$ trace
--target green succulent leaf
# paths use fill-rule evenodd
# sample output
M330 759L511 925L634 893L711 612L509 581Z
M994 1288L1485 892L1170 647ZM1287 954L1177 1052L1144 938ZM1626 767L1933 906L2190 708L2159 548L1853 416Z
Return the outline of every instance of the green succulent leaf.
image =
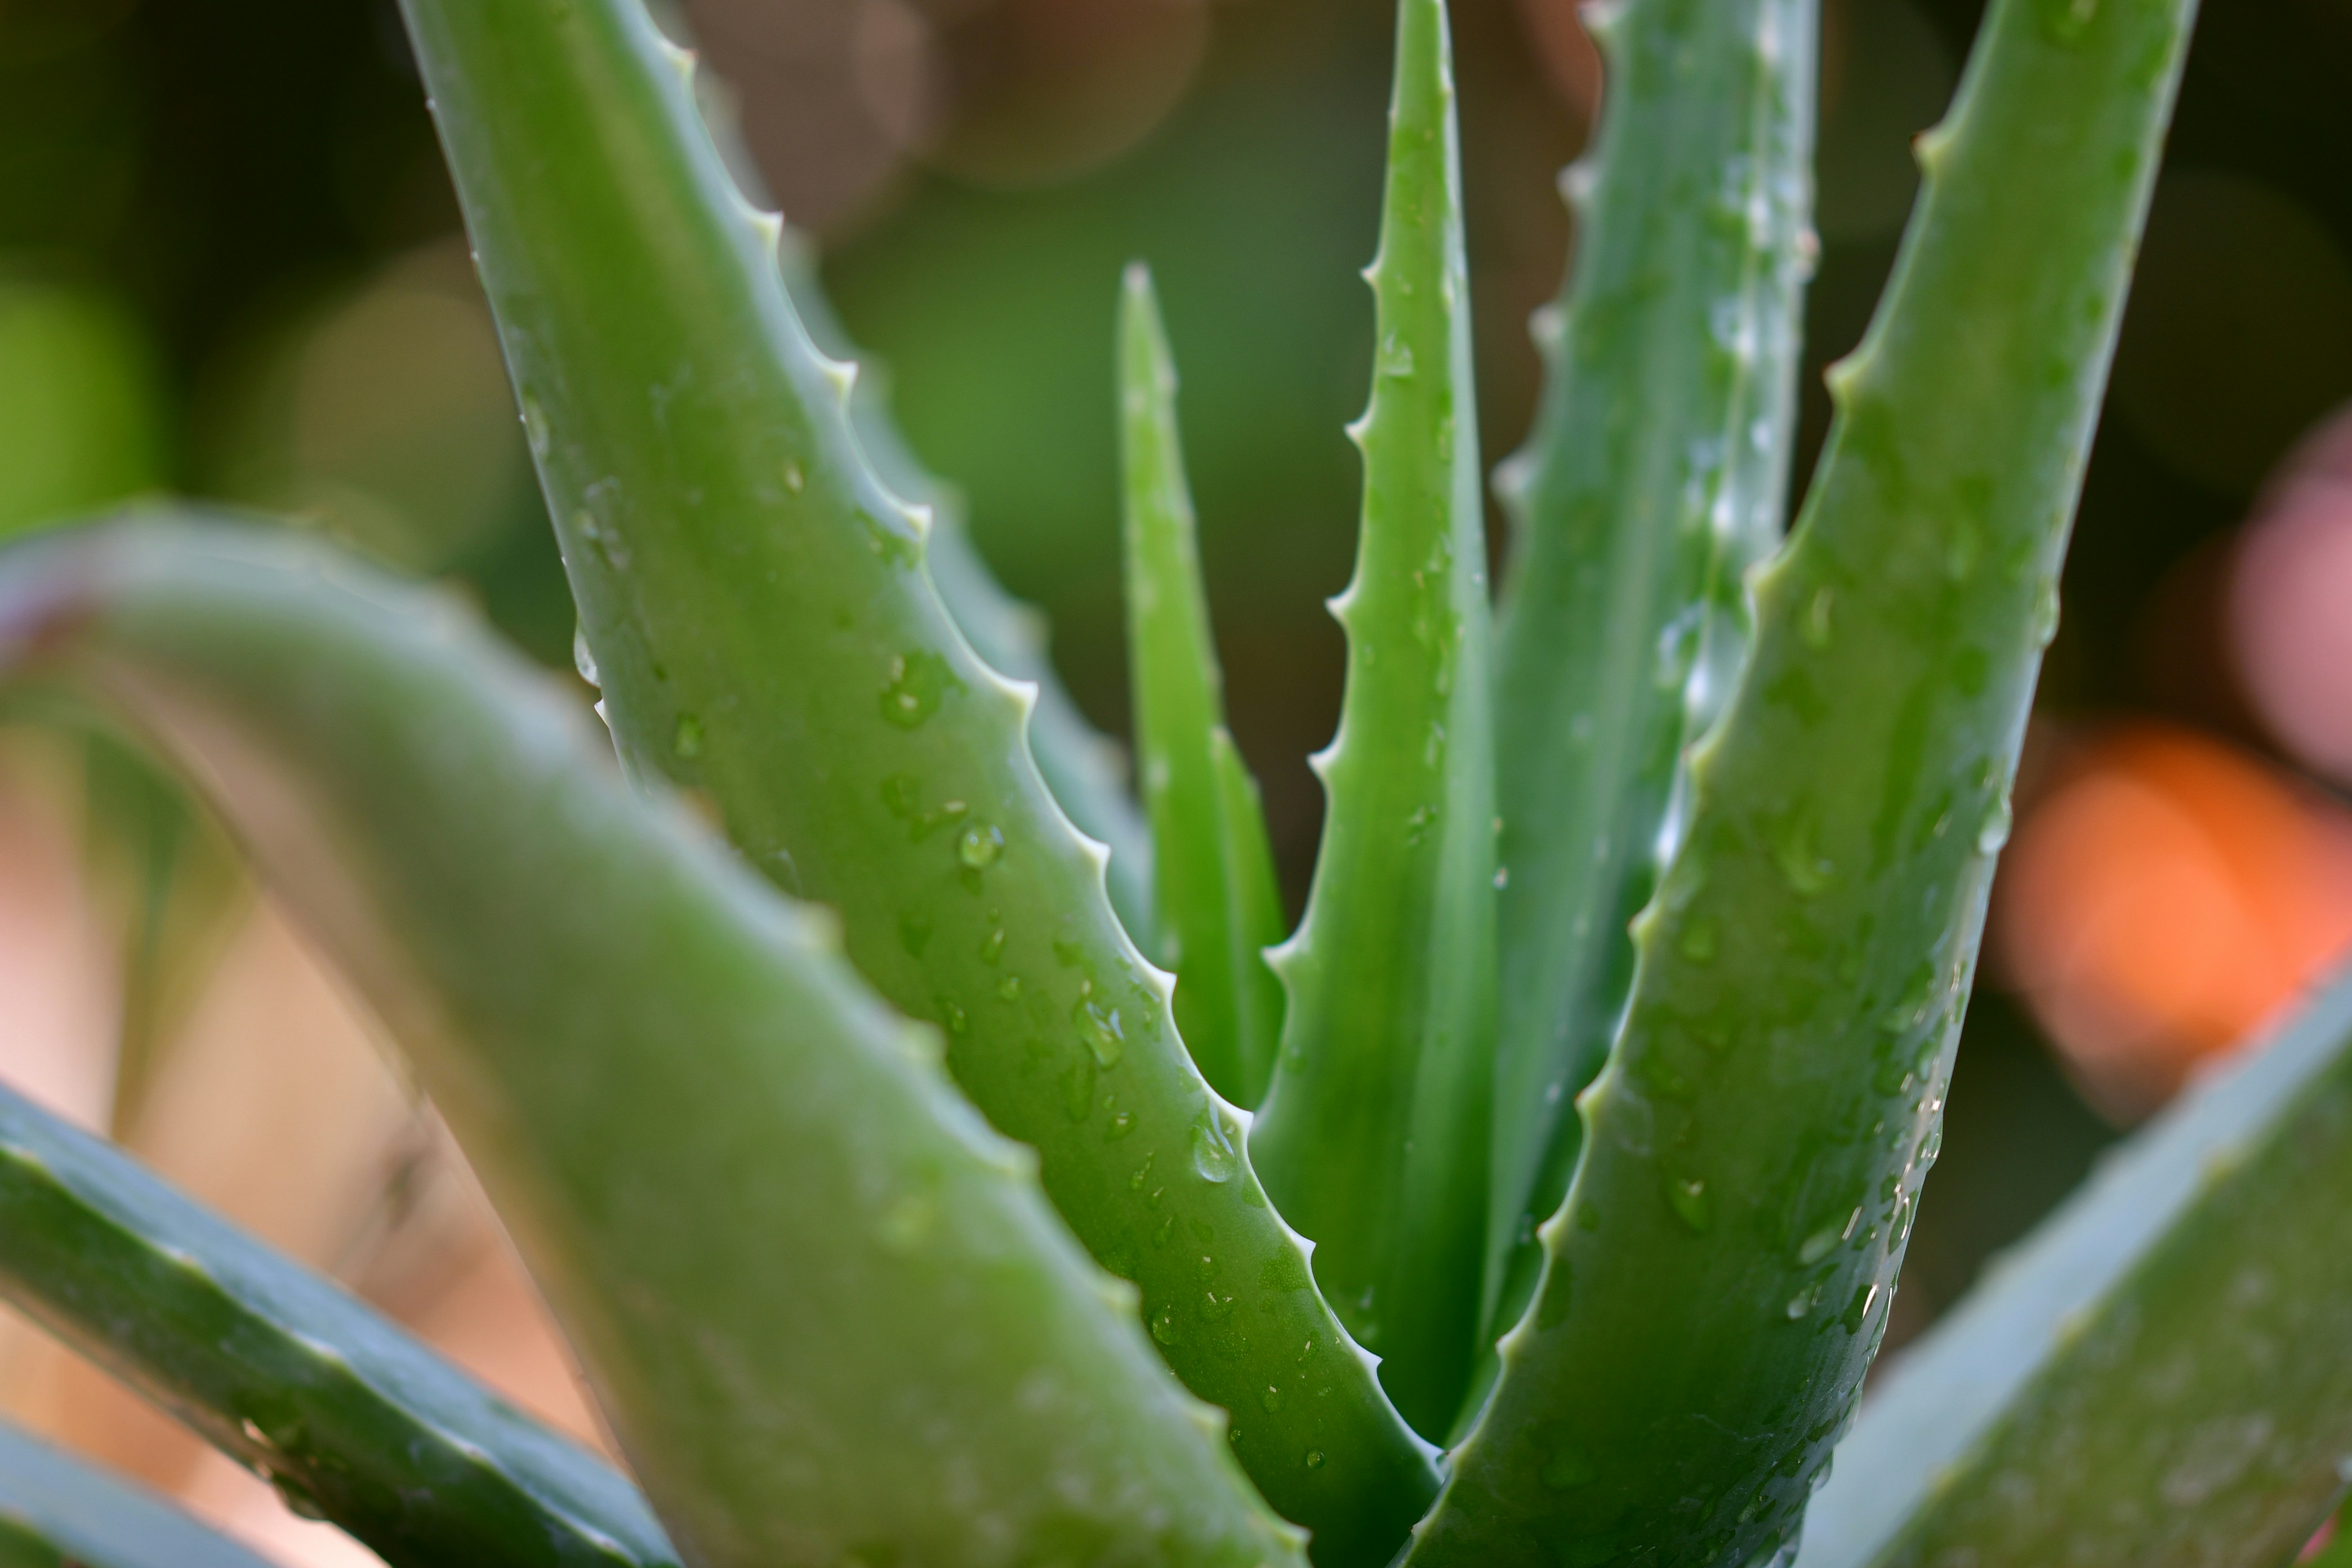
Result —
M935 1037L887 1014L841 958L832 922L774 896L675 806L632 797L542 675L499 651L455 606L274 531L131 525L26 542L0 559L0 663L35 666L131 718L200 781L261 868L399 1039L482 1177L583 1363L635 1472L685 1558L711 1567L849 1559L1009 1566L1066 1559L1241 1567L1297 1561L1290 1532L1264 1510L1216 1439L1217 1421L1170 1381L1132 1318L1133 1294L1089 1264L1036 1189L1032 1156L986 1129L940 1073Z
M268 1479L300 1510L333 1521L397 1568L465 1563L489 1565L675 1565L678 1560L641 1497L611 1468L507 1405L369 1309L201 1208L112 1148L0 1089L0 1295L193 1426L216 1447Z
M1347 684L1338 737L1315 761L1330 801L1307 912L1297 934L1274 956L1289 1000L1273 1086L1250 1140L1271 1195L1316 1246L1316 1278L1358 1341L1382 1358L1381 1383L1417 1430L1442 1438L1460 1408L1474 1355L1492 1114L1496 867L1486 575L1451 53L1443 0L1401 0L1381 241L1368 277L1375 289L1377 347L1369 409L1349 433L1363 451L1365 497L1356 574L1332 608L1349 639Z
M1565 1205L1542 1229L1548 1264L1532 1309L1502 1342L1503 1373L1410 1560L1427 1567L1550 1554L1591 1563L1639 1545L1655 1565L1714 1563L1786 1548L1878 1341L1936 1131L2041 648L2053 629L2058 570L2193 7L2185 0L2080 5L1995 0L1951 117L1920 143L1926 184L1880 315L1858 353L1832 374L1839 414L1790 545L1754 578L1759 637L1725 718L1692 754L1689 833L1635 931L1637 973L1617 1052L1580 1101L1587 1143Z
M1255 782L1225 727L1222 688L1175 416L1175 374L1148 271L1139 263L1126 274L1120 317L1119 367L1125 485L1126 594L1138 744L1152 833L1161 959L1178 975L1173 1007L1181 1036L1212 1087L1240 1106L1256 1106L1266 1089L1281 1026L1284 994L1263 953L1286 934L1270 842Z
M902 437L889 411L887 369L859 351L831 312L806 239L787 227L778 249L788 294L817 350L836 361L857 363L861 370L849 400L849 423L875 475L890 492L930 510L924 564L943 605L979 657L997 672L1036 688L1026 738L1047 789L1076 827L1109 850L1105 877L1111 903L1137 943L1150 951L1158 938L1151 837L1122 783L1126 765L1120 747L1090 726L1066 690L1048 657L1045 622L1038 610L1012 597L995 579L969 535L961 493L927 470ZM744 161L730 157L729 167L740 171Z
M1547 378L1529 443L1496 472L1517 542L1496 627L1496 792L1502 822L1496 1132L1486 1322L1497 1332L1523 1312L1541 1263L1533 1226L1559 1207L1582 1138L1571 1104L1604 1062L1625 1004L1634 957L1626 925L1652 893L1679 826L1669 810L1684 750L1720 711L1748 642L1743 573L1779 542L1785 510L1803 282L1808 275L1817 0L1634 0L1585 16L1607 63L1608 88L1594 151L1561 180L1577 218L1574 259L1560 298L1534 321Z
M2338 981L2224 1077L2200 1087L2124 1149L1885 1373L1809 1514L1801 1568L1876 1568L1952 1562L2081 1563L2087 1568L2273 1568L2292 1559L2343 1492L2352 1435L2352 1264L2345 1198L2352 1190L2352 977Z
M194 1521L158 1497L60 1452L8 1423L0 1422L0 1568L271 1568L266 1561Z
M742 856L788 889L839 910L847 954L887 999L945 1030L950 1070L999 1131L1038 1150L1045 1190L1097 1259L1139 1284L1152 1336L1189 1388L1234 1414L1233 1448L1276 1510L1314 1530L1318 1562L1386 1562L1434 1489L1433 1468L1314 1289L1299 1239L1270 1207L1242 1152L1241 1118L1201 1079L1170 1017L1168 980L1137 952L1104 897L1101 848L1077 836L1041 781L1023 733L1034 700L976 658L924 572L924 517L878 482L848 421L850 371L814 350L778 279L778 221L744 205L710 143L688 82L691 64L656 34L636 0L499 6L407 0L406 13L563 547L588 651L625 769L643 781L667 775L713 806Z

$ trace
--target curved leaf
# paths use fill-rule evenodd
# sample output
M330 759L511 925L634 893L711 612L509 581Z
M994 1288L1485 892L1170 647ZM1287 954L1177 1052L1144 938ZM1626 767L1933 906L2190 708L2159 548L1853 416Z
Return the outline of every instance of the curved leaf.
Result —
M368 1308L182 1196L126 1155L0 1089L0 1295L192 1426L214 1445L273 1482L296 1508L333 1521L397 1568L430 1568L457 1561L490 1568L591 1564L605 1568L675 1568L678 1559L635 1488L598 1459L518 1413Z
M52 673L137 721L198 779L272 882L393 1030L481 1174L582 1360L637 1475L685 1558L709 1568L882 1559L999 1568L1066 1559L1231 1567L1296 1560L1293 1547L1214 1440L1215 1421L1170 1381L1132 1319L1132 1295L1088 1264L1035 1188L1032 1158L987 1130L945 1081L929 1033L889 1016L841 959L830 922L777 898L671 806L631 797L542 675L499 651L456 607L289 536L258 531L129 525L35 541L0 556L0 662Z

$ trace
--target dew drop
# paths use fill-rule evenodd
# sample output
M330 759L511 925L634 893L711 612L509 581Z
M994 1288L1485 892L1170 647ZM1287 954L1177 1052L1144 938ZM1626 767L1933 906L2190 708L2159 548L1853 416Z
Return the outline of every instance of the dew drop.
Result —
M575 670L583 681L591 686L601 688L599 669L583 627L575 626L572 652Z
M2031 629L2035 647L2047 647L2054 638L2059 627L2062 609L2059 587L2054 578L2044 578L2038 587L2032 615Z
M1712 1227L1712 1204L1703 1178L1670 1174L1666 1178L1666 1196L1675 1214L1694 1234L1706 1235Z
M1805 1237L1799 1247L1798 1259L1801 1266L1811 1267L1828 1255L1853 1226L1851 1217L1843 1226L1837 1224L1823 1226Z
M896 727L910 730L919 727L936 712L949 691L962 689L962 683L943 658L921 649L891 658L888 680L880 696L881 715Z
M673 753L680 759L690 760L700 756L703 748L704 733L701 722L696 715L687 712L679 715L677 721L673 740Z
M1703 917L1692 919L1685 929L1678 949L1684 958L1695 963L1706 964L1712 962L1717 953L1717 935L1714 922Z
M1264 1409L1270 1414L1280 1411L1285 1403L1285 1396L1277 1386L1268 1385L1260 1395L1260 1402Z
M1205 1182L1221 1184L1230 1180L1237 1169L1238 1160L1229 1137L1220 1120L1213 1111L1202 1118L1194 1127L1191 1142L1192 1161L1195 1171Z
M2010 798L2004 794L1995 799L1979 825L1976 839L1976 847L1980 854L1989 856L1996 854L2005 846L2011 836L2013 819Z
M1310 1469L1320 1469L1324 1465L1327 1458L1320 1449L1309 1449L1305 1456L1305 1466Z
M1831 644L1832 637L1833 590L1826 585L1817 589L1809 601L1801 624L1801 636L1807 646L1817 650L1826 649Z
M1382 375L1398 378L1411 377L1414 370L1414 358L1411 345L1403 342L1395 332L1391 332L1383 343L1379 357L1379 370Z
M799 495L805 488L805 475L802 465L796 460L787 460L783 467L782 475L786 489Z
M1181 1335L1172 1306L1163 1306L1150 1321L1150 1331L1154 1340L1164 1346L1172 1346L1179 1342Z
M995 865L1002 856L1005 841L1002 830L991 824L974 821L964 827L957 841L957 858L963 867L973 871L983 871ZM1003 933L996 934L1000 942Z
M534 395L525 393L521 400L521 414L530 450L535 461L545 462L551 447L550 425L542 407Z
M1094 1060L1106 1068L1115 1066L1121 1059L1124 1047L1124 1030L1119 1012L1115 1008L1106 1008L1090 996L1080 1000L1074 1007L1072 1017Z

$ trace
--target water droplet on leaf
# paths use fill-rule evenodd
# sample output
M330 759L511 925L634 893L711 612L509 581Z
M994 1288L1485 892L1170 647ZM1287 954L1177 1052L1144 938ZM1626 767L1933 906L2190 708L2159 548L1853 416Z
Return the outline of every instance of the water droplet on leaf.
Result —
M1192 1161L1196 1173L1205 1181L1221 1184L1230 1180L1237 1169L1238 1158L1221 1120L1212 1111L1195 1125L1191 1141Z

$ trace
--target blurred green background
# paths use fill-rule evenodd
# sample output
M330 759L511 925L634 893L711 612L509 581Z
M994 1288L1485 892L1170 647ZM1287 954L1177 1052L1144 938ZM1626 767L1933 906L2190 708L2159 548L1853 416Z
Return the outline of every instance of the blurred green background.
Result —
M1109 336L1120 266L1142 256L1157 271L1183 377L1183 416L1237 738L1261 777L1294 910L1312 858L1322 801L1303 758L1330 735L1342 647L1319 602L1343 585L1352 555L1358 468L1339 427L1360 408L1370 373L1370 297L1357 277L1374 243L1391 14L1386 0L695 0L684 6L776 197L823 245L826 279L850 331L887 364L913 446L969 496L976 537L1010 587L1050 613L1058 662L1081 705L1114 735L1126 731ZM205 493L287 513L393 563L462 583L508 634L551 665L569 658L571 609L418 87L390 0L0 0L0 531L147 489ZM2089 479L2042 701L2049 715L2167 714L2259 748L2214 649L2212 555L2280 455L2352 388L2352 6L2342 0L2235 0L2206 9ZM1600 71L1565 0L1455 0L1485 450L1493 460L1517 445L1537 391L1525 317L1557 289L1570 235L1554 176L1587 139ZM1857 341L1891 260L1915 184L1907 141L1942 112L1978 17L1969 0L1828 0L1818 215L1801 476L1827 424L1819 371ZM1899 1330L1917 1324L2078 1177L2112 1131L2077 1100L2017 1005L1990 994L1973 1009L1945 1151L1914 1244Z

